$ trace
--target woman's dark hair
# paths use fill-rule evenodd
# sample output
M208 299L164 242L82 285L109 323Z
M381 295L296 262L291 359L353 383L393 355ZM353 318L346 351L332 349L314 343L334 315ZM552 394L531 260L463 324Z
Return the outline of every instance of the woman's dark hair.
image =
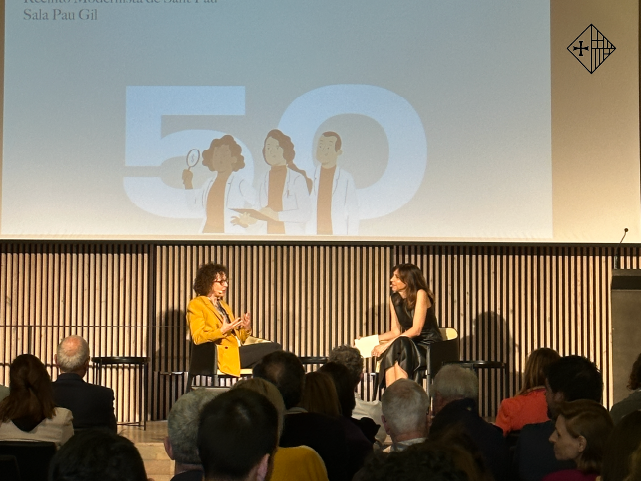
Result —
M104 429L90 429L75 434L56 454L52 459L49 480L54 481L86 481L99 479L106 481L147 481L147 476L144 464L140 454L134 445L130 440Z
M233 171L237 171L241 169L245 166L244 157L242 154L242 148L231 135L225 135L219 139L212 140L210 147L202 152L202 162L204 166L208 166L212 159L215 149L222 146L227 145L230 150L231 156L236 158L236 162L233 167Z
M0 421L5 422L20 418L29 424L36 425L46 418L51 419L55 413L55 404L52 385L49 375L43 364L36 356L29 354L23 354L16 357L10 366L10 393L0 404Z
M405 301L407 308L411 310L415 307L416 302L417 292L421 289L425 291L432 305L435 303L434 295L428 287L425 279L420 269L415 265L407 263L405 264L398 264L393 268L392 272L397 272L398 278L407 285Z
M337 362L328 362L317 370L330 376L335 386L337 393L343 416L350 417L356 405L356 401L354 393L354 386L350 370L345 366Z
M630 474L630 457L635 450L641 446L641 411L634 411L623 418L613 429L606 444L601 473L603 481L622 481Z
M633 365L629 379L628 385L628 389L635 391L641 387L641 355L640 353Z
M214 282L220 275L228 276L228 271L226 267L220 264L209 263L199 266L193 286L194 291L200 296L208 296L210 293Z
M306 180L308 191L311 193L313 186L313 180L308 177L305 171L299 168L294 164L295 152L294 146L291 138L278 129L274 129L269 132L265 138L265 142L271 137L277 141L279 145L283 150L283 158L285 159L288 168L302 175ZM263 147L262 153L264 158L265 155L265 147Z

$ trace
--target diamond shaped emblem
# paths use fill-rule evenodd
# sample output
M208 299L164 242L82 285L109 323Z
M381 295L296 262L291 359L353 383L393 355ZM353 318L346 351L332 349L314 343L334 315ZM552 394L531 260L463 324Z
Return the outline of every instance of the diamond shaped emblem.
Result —
M595 26L591 24L566 48L586 69L591 74L614 52L615 47Z

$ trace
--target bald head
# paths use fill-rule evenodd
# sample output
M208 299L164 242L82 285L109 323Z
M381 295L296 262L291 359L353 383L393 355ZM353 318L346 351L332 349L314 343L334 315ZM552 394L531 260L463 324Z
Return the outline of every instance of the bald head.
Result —
M63 339L57 347L56 362L62 373L76 373L82 376L86 374L89 358L89 347L87 343L81 336L69 336Z

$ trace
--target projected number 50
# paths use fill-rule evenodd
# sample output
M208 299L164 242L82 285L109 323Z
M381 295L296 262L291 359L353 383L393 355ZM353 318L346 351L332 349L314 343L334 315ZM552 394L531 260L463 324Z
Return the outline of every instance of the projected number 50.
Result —
M298 152L312 152L314 136L319 126L329 118L344 114L358 114L370 117L379 123L386 134L389 148L388 161L381 178L371 186L357 190L361 219L371 219L386 215L402 207L415 195L422 182L426 167L427 147L423 125L417 113L405 99L383 88L366 85L332 85L313 90L295 99L283 113L278 128L290 136ZM162 115L245 115L245 87L128 87L126 109L126 166L159 166L167 159L184 155L189 149L206 149L213 137L227 133L209 130L185 130L161 136ZM166 185L159 177L124 177L124 188L131 201L140 208L154 215L172 218L198 218L184 203L184 190ZM301 167L311 174L315 171L310 157L305 156ZM253 165L248 161L245 175L253 176Z

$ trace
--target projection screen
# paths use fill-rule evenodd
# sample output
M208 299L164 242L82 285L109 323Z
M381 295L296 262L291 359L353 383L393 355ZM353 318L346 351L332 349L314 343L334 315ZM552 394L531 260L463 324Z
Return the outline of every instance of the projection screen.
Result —
M640 241L638 54L638 10L635 2L551 1L475 0L342 1L228 0L22 0L5 3L4 85L1 232L2 238L311 240L326 241L616 242L627 226L629 240Z

